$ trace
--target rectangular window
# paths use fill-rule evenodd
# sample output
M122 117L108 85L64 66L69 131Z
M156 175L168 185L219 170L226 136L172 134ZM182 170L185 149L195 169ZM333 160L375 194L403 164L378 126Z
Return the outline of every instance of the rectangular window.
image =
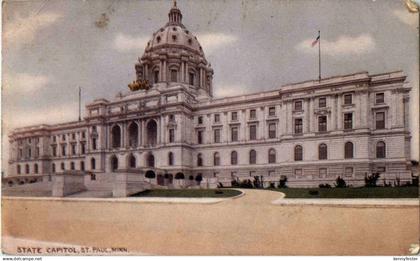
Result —
M215 123L219 123L220 121L220 114L214 114L214 121Z
M203 144L203 130L202 132L201 130L197 132L197 143L199 144Z
M353 175L353 167L346 167L345 170L345 177L352 177Z
M194 80L195 76L194 73L189 73L189 83L190 85L194 85L194 82L195 78Z
M23 155L22 151L24 150L20 149L19 148L18 157L20 159L21 159Z
M28 157L31 158L32 157L31 148L29 148L28 151Z
M275 116L276 114L276 112L275 107L269 107L269 116Z
M255 125L250 125L249 128L250 133L249 135L249 139L252 140L256 140L257 138L257 126Z
M351 105L352 103L352 94L345 94L344 97L344 104L347 105Z
M256 119L256 110L255 109L251 109L250 112L249 117L250 115L250 119Z
M270 123L268 127L268 135L270 139L272 139L276 138L276 124L274 123Z
M62 154L61 152L62 156L66 156L66 145L62 145L61 147L62 151L61 150Z
M383 104L384 102L384 93L376 93L375 98L375 103L378 104Z
M383 112L377 112L376 115L376 129L385 129L385 113Z
M173 129L169 129L169 143L173 143L175 139L175 130Z
M320 116L318 119L318 131L321 132L326 132L327 130L327 116Z
M347 130L351 129L353 128L352 119L353 118L352 115L354 114L350 113L345 113L344 116L344 129Z
M232 127L231 130L231 141L234 142L238 141L238 127Z
M82 138L83 140L86 136L85 132L82 132Z
M76 134L74 133L72 133L72 139L73 141L76 137Z
M238 119L238 117L237 112L232 112L231 115L231 120L233 121L237 121Z
M320 97L318 101L318 107L321 108L325 108L326 106L326 98L324 97Z
M302 176L302 169L296 169L294 170L295 176L299 177Z
M65 141L66 139L66 135L64 133L62 136L62 140Z
M221 138L220 133L221 135L221 130L219 129L215 129L214 132L214 143L219 143L221 142Z
M57 150L56 146L52 146L52 154L54 157L57 156Z
M327 176L327 168L320 168L319 171L319 178L326 178Z
M171 81L173 82L177 82L177 70L171 70Z
M85 154L86 152L85 143L81 143L81 154Z
M295 101L294 104L294 110L297 111L301 111L303 110L302 101Z
M72 155L75 155L76 153L76 146L77 145L73 144L72 143L71 148Z
M159 71L154 71L154 83L158 83L159 79Z
M295 119L294 130L295 128L295 134L302 134L303 130L303 123L302 119Z
M40 152L40 148L38 147L36 147L35 156L36 158L39 157Z
M97 149L97 142L96 138L93 138L92 141L92 149L95 150Z
M203 118L204 117L200 116L198 118L198 124L203 124Z

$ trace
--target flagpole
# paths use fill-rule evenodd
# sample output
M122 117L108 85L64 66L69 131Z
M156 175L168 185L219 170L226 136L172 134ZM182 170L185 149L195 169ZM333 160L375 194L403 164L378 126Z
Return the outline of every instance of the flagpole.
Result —
M79 85L79 118L78 119L80 123L81 120L81 88Z
M319 81L321 81L321 43L320 30L318 31L319 35L318 38L319 36L319 44L318 42L319 48Z

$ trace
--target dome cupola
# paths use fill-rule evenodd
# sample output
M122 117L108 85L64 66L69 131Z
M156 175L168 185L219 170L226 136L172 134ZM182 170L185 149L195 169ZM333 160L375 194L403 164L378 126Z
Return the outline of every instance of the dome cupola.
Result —
M190 88L194 89L198 92L203 92L212 97L212 85L213 71L210 64L206 59L202 48L198 40L182 23L182 14L175 1L169 12L168 16L169 20L165 26L154 32L152 38L148 41L143 54L135 66L136 74L136 81L129 85L131 90L146 89L153 88L156 84L165 83L168 87L181 84L186 85Z

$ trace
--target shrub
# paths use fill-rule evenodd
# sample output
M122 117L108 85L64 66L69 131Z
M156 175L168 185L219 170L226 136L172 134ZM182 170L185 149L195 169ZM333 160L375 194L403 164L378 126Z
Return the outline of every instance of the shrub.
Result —
M253 182L253 187L257 188L261 188L262 187L262 183L258 176L255 176Z
M236 180L232 180L231 182L231 186L234 187L240 187L240 185L238 181Z
M274 182L270 182L270 188L275 188L275 183Z
M254 188L252 183L251 180L247 179L247 180L242 181L240 185L241 188Z
M185 177L183 173L178 173L175 175L175 179L180 180L180 179L184 179Z
M154 172L150 171L148 171L147 173L146 171L145 177L150 179L154 179L156 176Z
M377 182L380 176L380 173L372 173L374 174L367 176L366 174L365 177L365 187L375 187L377 186ZM399 184L398 185L399 187Z
M338 176L336 180L336 182L335 187L339 188L343 188L347 187L347 185L344 179L339 176Z
M189 180L194 180L194 178L191 174L189 177Z
M319 184L319 188L331 188L331 185L327 183L323 184Z
M287 176L281 176L281 179L280 177L278 188L287 188Z
M196 180L199 184L203 179L201 175L197 175L195 178L195 182Z

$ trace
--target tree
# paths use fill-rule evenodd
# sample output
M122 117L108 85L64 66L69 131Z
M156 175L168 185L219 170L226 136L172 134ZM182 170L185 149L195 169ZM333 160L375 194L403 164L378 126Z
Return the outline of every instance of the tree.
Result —
M281 176L281 179L280 177L278 188L287 188L287 176Z
M339 176L338 176L336 180L336 182L335 187L339 188L343 188L347 187L347 185L344 179Z
M372 173L372 175L369 175L369 177L366 173L365 176L365 187L375 187L377 186L377 182L380 176L380 173Z

